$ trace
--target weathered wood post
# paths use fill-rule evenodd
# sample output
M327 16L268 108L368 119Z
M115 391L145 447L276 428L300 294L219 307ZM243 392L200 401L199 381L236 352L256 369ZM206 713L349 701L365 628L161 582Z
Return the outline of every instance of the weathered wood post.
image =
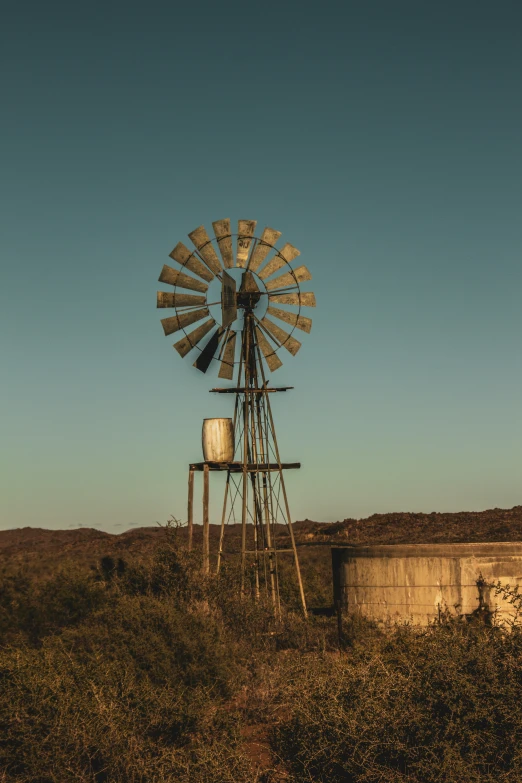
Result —
M209 468L208 464L205 464L203 474L203 554L203 569L204 573L209 573L210 569L209 550Z
M194 484L194 471L191 469L189 469L188 488L188 551L192 551L193 543L193 506Z

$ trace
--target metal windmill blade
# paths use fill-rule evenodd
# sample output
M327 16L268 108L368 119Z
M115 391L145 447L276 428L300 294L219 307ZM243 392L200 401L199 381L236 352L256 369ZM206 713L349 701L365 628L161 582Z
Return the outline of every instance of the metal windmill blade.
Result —
M216 275L220 275L222 270L221 264L204 226L200 226L188 235L200 254L208 268Z
M312 325L312 321L311 319L297 314L293 312L283 310L269 305L267 311L267 313L305 332L310 333Z
M267 227L263 230L261 237L253 249L248 265L248 269L255 273L269 253L274 247L282 233L271 228Z
M236 336L236 332L230 331L228 335L221 362L220 370L218 374L220 378L231 380L233 379L235 354Z
M161 282L177 287L198 291L205 294L209 286L205 282L196 279L179 271L174 269L168 265L164 265L161 273L158 279Z
M238 220L238 234L237 241L236 262L238 267L245 267L248 257L249 251L257 222L253 220Z
M213 222L214 233L218 243L222 258L225 269L234 267L234 260L232 246L232 240L230 219L224 219Z
M206 297L188 294L180 294L158 291L157 294L157 307L160 308L179 308L199 306L206 304Z
M316 303L315 294L311 292L301 292L299 293L271 293L268 297L269 301L280 304L284 304L304 306L315 307Z
M257 342L262 352L268 367L273 372L282 366L282 362L272 346L263 333L257 324L255 330Z
M214 275L206 265L186 247L183 243L179 242L170 254L171 258L176 261L182 266L188 269L205 281L210 282L214 279Z
M283 247L273 258L269 260L265 267L259 272L259 277L264 280L286 265L291 263L294 259L300 255L300 251L289 243L286 243Z
M196 310L188 311L160 320L166 336L180 330L210 315L208 308L204 307Z
M203 338L215 325L215 319L211 318L177 342L173 346L180 355L182 357L186 356Z
M285 347L293 356L297 353L301 347L301 343L290 335L290 334L280 327L278 326L265 316L260 322L262 326L279 345Z
M312 276L306 266L302 265L291 272L287 272L272 280L265 284L268 291L295 286L299 283L311 280Z

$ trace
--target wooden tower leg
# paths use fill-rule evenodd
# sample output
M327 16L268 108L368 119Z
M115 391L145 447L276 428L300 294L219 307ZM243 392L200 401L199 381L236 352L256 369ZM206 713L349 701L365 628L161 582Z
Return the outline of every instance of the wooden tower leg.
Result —
M194 471L189 468L188 489L188 551L192 551L193 543L193 506L194 484Z
M226 514L230 480L230 471L227 471L227 476L222 514L220 534L219 545L217 559L216 574L219 574L221 564L221 560L223 552L223 548L225 525Z
M203 560L203 569L204 573L209 573L210 569L209 548L209 467L205 463L204 467L203 478Z

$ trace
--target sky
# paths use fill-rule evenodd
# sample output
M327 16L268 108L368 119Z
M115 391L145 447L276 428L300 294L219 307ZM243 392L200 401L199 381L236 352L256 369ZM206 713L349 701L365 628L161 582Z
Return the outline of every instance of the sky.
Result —
M173 339L164 337L155 303L158 275L172 248L196 227L225 217L256 219L259 227L272 226L301 251L300 261L311 270L317 302L313 328L296 357L287 356L271 383L296 387L273 398L273 409L283 460L303 463L287 476L292 518L328 521L394 511L448 511L508 508L522 503L522 307L522 5L516 0L285 2L72 2L21 0L4 4L0 43L1 133L0 156L0 530L21 527L71 528L83 525L117 533L134 526L164 524L170 515L186 520L187 463L201 459L201 420L232 415L229 395L209 395L218 374L202 375L172 349ZM224 477L211 476L212 521L218 521Z

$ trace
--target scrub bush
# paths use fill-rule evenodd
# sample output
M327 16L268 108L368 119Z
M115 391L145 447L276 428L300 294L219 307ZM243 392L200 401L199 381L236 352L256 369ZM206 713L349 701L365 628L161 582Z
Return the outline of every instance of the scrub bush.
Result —
M409 781L419 783L515 782L522 780L522 638L518 632L506 634L478 623L469 625L450 622L443 625L430 627L424 634L413 628L402 627L349 655L299 658L280 672L278 699L286 718L273 729L272 739L274 750L289 765L294 783L313 781L328 783L373 783L379 781Z

